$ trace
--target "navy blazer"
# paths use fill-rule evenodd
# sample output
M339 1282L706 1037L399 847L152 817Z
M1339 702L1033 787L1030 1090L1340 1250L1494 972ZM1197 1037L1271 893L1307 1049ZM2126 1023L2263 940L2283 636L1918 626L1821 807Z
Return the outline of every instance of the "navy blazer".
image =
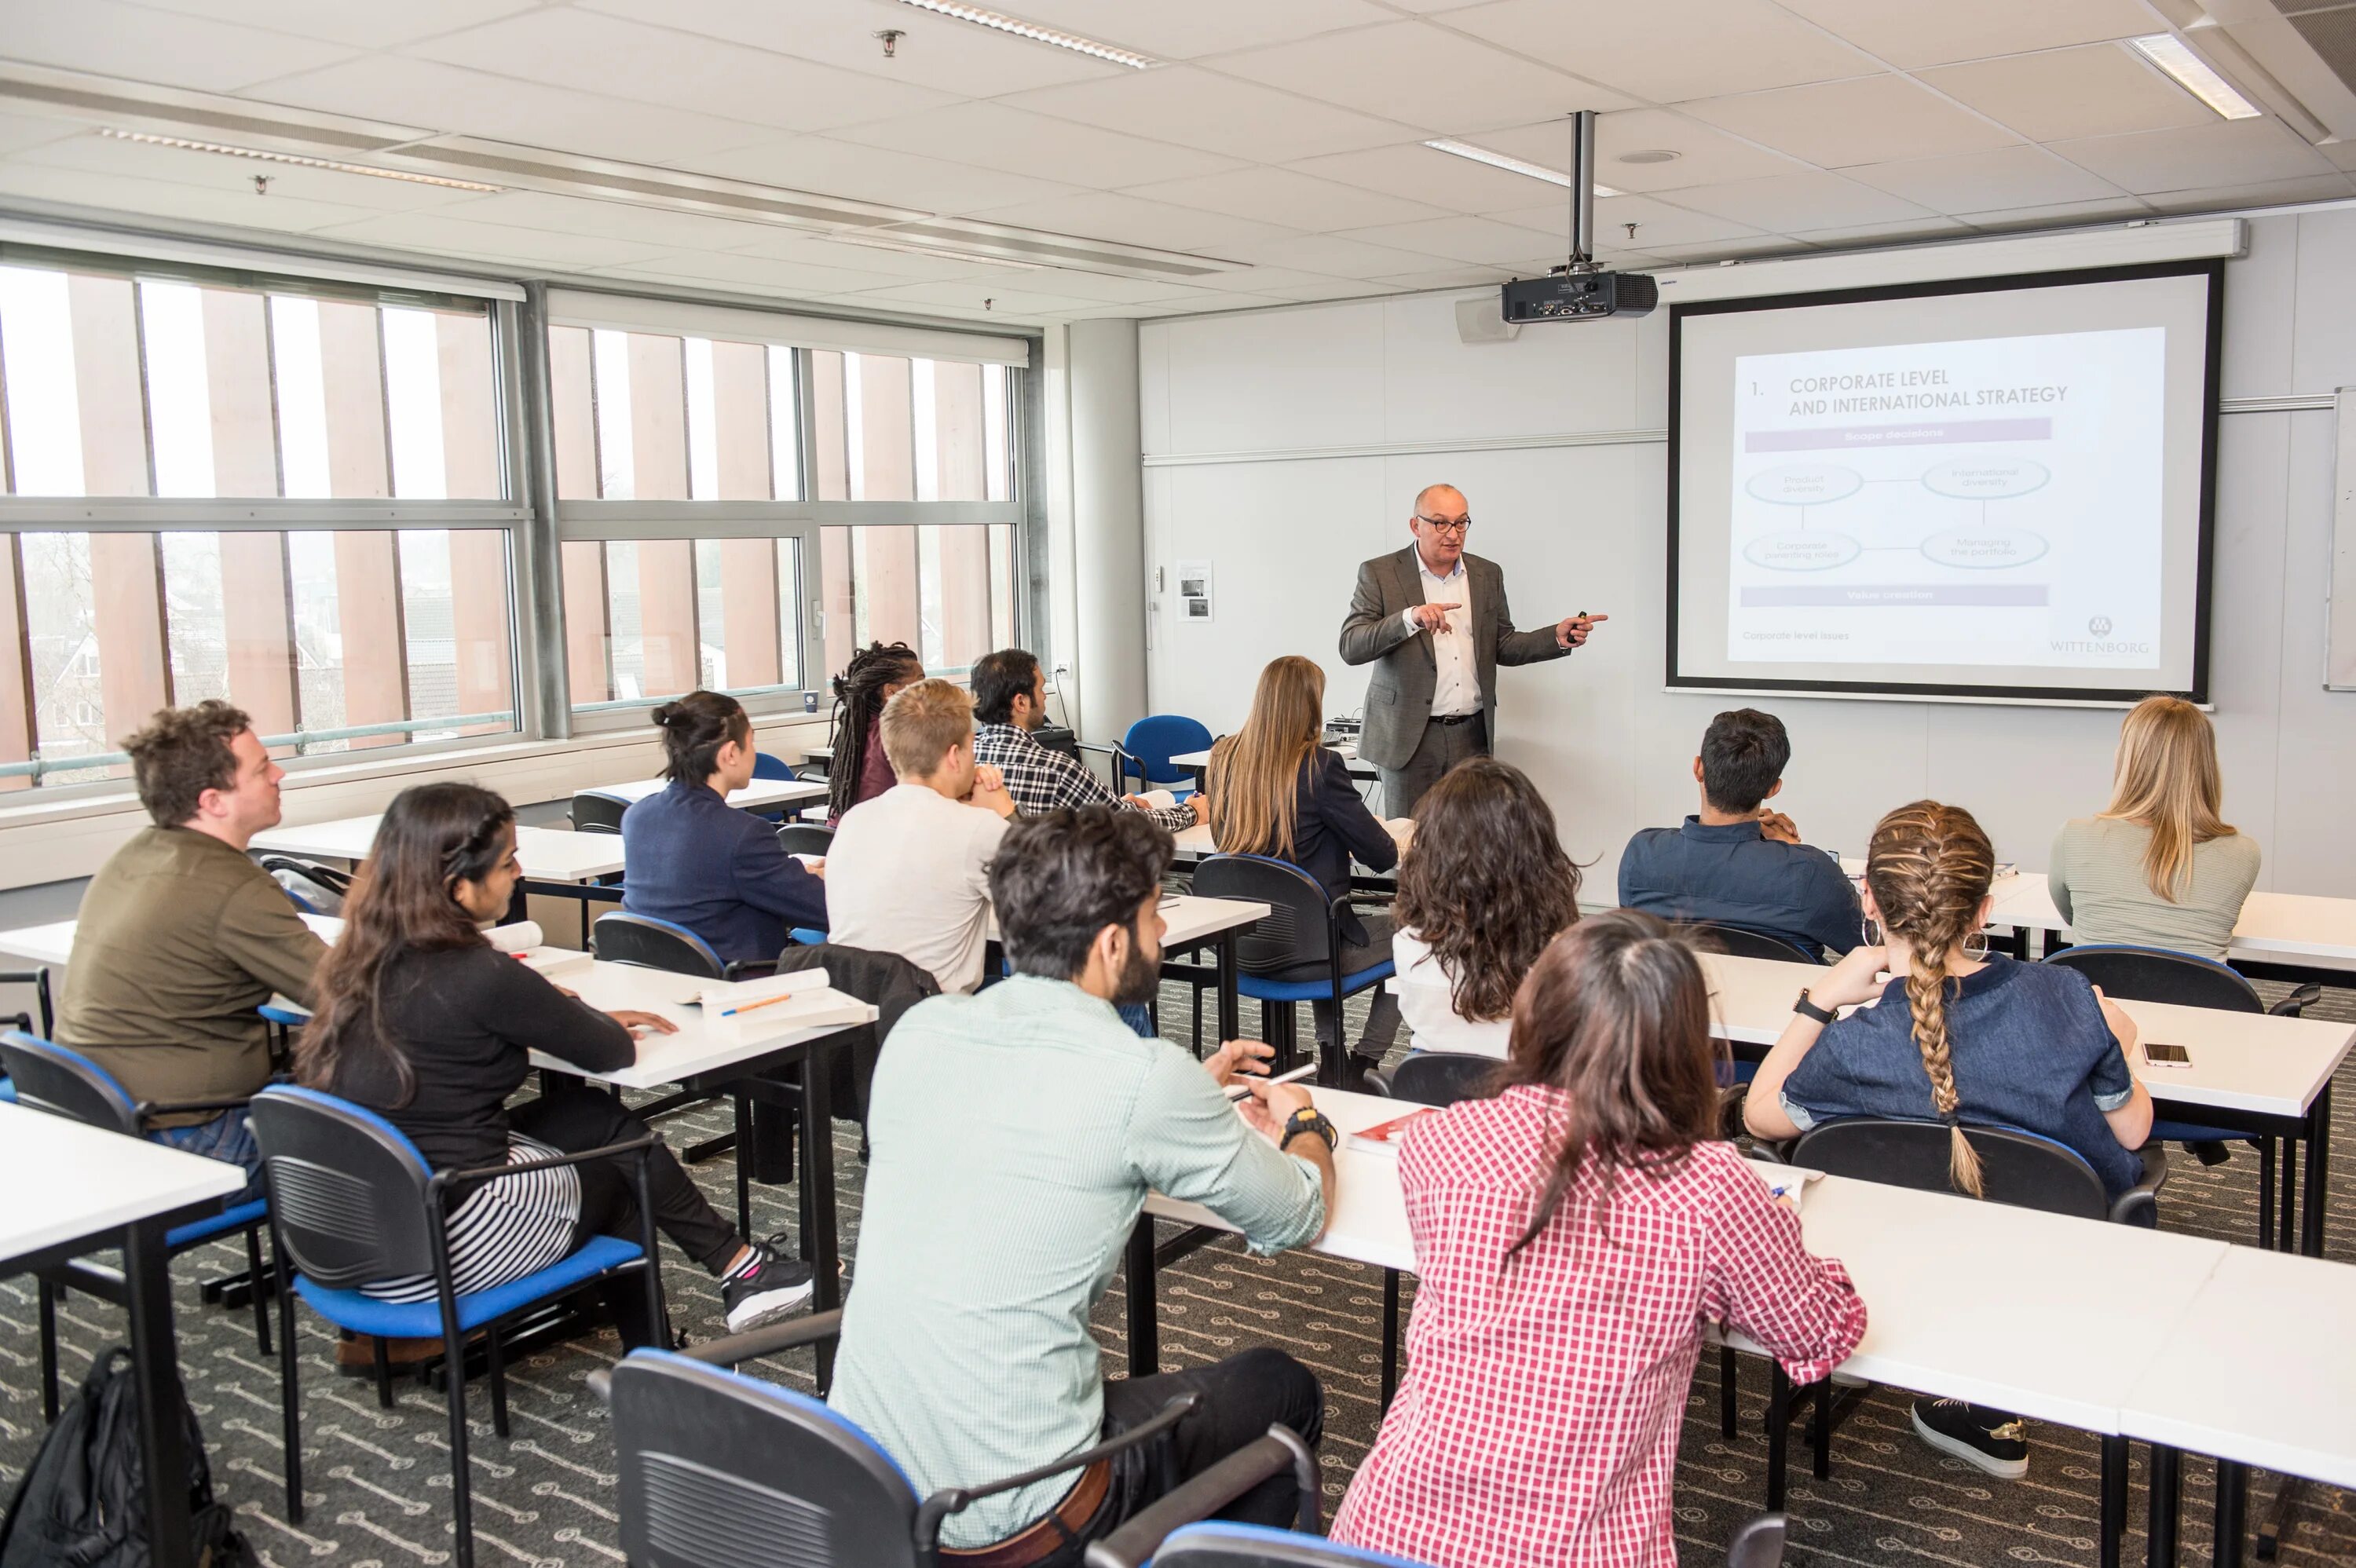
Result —
M728 805L717 792L701 784L674 783L629 806L621 822L625 858L624 910L685 926L705 940L724 962L773 959L783 950L793 927L827 928L824 883L778 846L774 824Z
M1336 752L1321 745L1305 760L1296 787L1295 850L1290 857L1269 856L1288 859L1311 874L1322 886L1329 901L1349 891L1353 857L1376 871L1388 870L1398 865L1398 845L1358 793L1343 760ZM1344 942L1365 945L1368 934L1354 912L1344 908L1339 927Z

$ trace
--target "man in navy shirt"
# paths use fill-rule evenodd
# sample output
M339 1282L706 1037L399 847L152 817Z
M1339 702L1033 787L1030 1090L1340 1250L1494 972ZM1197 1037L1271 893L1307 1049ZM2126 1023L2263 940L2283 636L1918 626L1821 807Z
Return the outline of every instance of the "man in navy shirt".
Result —
M1803 844L1791 819L1764 806L1780 789L1791 746L1783 723L1770 713L1745 709L1721 712L1712 720L1692 768L1701 789L1701 811L1676 828L1641 829L1628 843L1618 871L1619 903L1673 921L1708 923L1779 937L1815 955L1846 952L1862 941L1859 894L1831 854Z

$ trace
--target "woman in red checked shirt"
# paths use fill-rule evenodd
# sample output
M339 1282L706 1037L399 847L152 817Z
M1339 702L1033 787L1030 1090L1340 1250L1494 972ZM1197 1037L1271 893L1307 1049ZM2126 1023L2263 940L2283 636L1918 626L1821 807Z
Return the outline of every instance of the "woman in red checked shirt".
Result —
M1807 1253L1796 1221L1717 1134L1718 1098L1707 989L1692 954L1655 919L1624 911L1583 921L1547 947L1518 992L1502 1093L1420 1118L1405 1136L1398 1160L1420 1279L1408 1337L1410 1370L1333 1522L1333 1539L1448 1568L1539 1568L1540 1564L1661 1568L1676 1563L1668 1513L1682 1415L1706 1323L1727 1322L1774 1353L1797 1384L1822 1379L1858 1344L1868 1315L1840 1264Z

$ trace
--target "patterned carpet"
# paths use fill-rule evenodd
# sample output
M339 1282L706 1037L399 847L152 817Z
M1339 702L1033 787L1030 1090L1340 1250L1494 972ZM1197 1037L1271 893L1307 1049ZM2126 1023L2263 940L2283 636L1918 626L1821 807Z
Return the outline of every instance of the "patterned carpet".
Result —
M195 1306L195 1281L237 1268L241 1256L224 1245L178 1262L182 1360L192 1402L210 1444L216 1486L241 1514L249 1538L274 1568L411 1568L449 1562L447 1445L440 1395L406 1383L394 1411L379 1410L368 1383L332 1375L332 1336L314 1318L304 1318L306 1523L284 1520L276 1366L256 1355L249 1314ZM2097 1556L2097 1444L2081 1433L2039 1425L2027 1480L1999 1483L1928 1449L1912 1434L1904 1394L1877 1389L1839 1431L1828 1483L1795 1462L1789 1508L1794 1564L2058 1564L2091 1568ZM1213 1360L1254 1344L1279 1345L1316 1370L1329 1399L1323 1463L1330 1513L1377 1426L1380 1275L1306 1253L1257 1261L1228 1242L1196 1253L1161 1277L1162 1359L1171 1367ZM545 1568L591 1568L618 1562L612 1452L603 1414L583 1380L618 1351L610 1334L529 1358L510 1369L512 1438L492 1436L486 1396L475 1396L474 1471L478 1561ZM1718 1562L1735 1524L1762 1506L1764 1363L1743 1362L1741 1435L1730 1444L1719 1435L1716 1357L1705 1357L1690 1395L1678 1476L1676 1539L1688 1565ZM22 1279L0 1282L0 1478L12 1488L41 1438L32 1285ZM2163 1227L2244 1243L2256 1223L2255 1155L2239 1145L2232 1164L2211 1170L2179 1158L2163 1202ZM2290 1565L2356 1563L2356 1501L2333 1488L2308 1488L2280 1554ZM2329 1255L2346 1264L2356 1254L2356 1064L2339 1082ZM123 1331L119 1313L85 1296L66 1302L59 1321L69 1382ZM665 1280L676 1322L697 1339L717 1334L722 1312L715 1285L669 1253ZM2182 1561L2210 1561L2210 1467L2187 1459ZM855 1261L862 1194L855 1134L837 1140L845 1252ZM1108 1373L1122 1371L1121 1288L1117 1282L1096 1316ZM756 1229L791 1232L793 1189L755 1188ZM718 1110L676 1115L662 1124L675 1147L725 1130ZM696 1168L699 1180L723 1211L733 1203L733 1170L725 1156ZM2143 1558L2143 1455L2136 1450L2126 1561ZM1176 987L1165 994L1165 1033L1184 1041L1188 1003ZM762 1374L807 1389L809 1359L764 1366ZM2318 1015L2356 1019L2356 991L2333 990ZM2253 1483L2253 1519L2264 1520L2277 1479L2262 1475ZM2335 1336L2323 1334L2318 1353L2344 1353Z

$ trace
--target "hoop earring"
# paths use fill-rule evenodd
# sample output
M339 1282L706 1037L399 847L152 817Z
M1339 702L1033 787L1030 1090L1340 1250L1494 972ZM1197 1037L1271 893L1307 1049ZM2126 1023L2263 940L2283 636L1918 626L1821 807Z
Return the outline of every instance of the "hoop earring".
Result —
M1991 950L1989 946L1987 933L1984 931L1976 931L1967 934L1963 944L1965 956L1974 959L1985 959ZM1979 944L1976 949L1972 944L1976 938Z

